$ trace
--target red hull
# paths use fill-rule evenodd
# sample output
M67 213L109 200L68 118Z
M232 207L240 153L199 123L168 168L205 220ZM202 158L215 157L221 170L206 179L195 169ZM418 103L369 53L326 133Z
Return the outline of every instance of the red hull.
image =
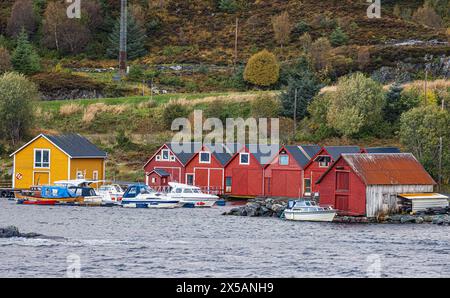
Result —
M26 205L55 205L56 203L56 201L24 201L23 204Z

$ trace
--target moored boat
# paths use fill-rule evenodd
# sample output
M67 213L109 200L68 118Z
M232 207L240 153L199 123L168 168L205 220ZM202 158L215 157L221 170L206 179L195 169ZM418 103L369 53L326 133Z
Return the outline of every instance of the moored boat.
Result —
M77 196L66 187L60 186L41 186L39 196L35 193L25 193L20 195L17 199L17 204L30 205L61 205L76 204L81 203L84 201L82 197Z
M305 200L299 200L295 201L289 201L288 207L284 212L285 220L300 221L325 222L332 222L337 214L337 210L335 210L330 207L322 207L318 205L315 201Z
M181 204L185 207L208 208L213 207L220 198L217 196L203 193L199 187L183 184L170 182L171 191L167 195L171 198L180 200Z
M127 208L139 208L162 209L171 209L175 208L180 207L180 200L171 198L155 191L155 190L146 185L137 184L129 186L127 190L124 194L121 202L121 206Z

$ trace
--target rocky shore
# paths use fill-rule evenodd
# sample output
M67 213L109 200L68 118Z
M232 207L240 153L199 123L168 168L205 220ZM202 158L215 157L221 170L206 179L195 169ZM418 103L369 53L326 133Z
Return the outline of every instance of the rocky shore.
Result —
M16 227L14 226L10 226L5 228L0 228L0 238L12 238L16 237L25 238L38 238L43 237L43 235L35 233L20 233L19 229Z
M404 214L392 215L379 218L354 217L350 216L337 216L333 223L362 224L378 223L385 224L434 224L442 226L450 226L450 215L448 211L441 214L418 214L414 215ZM223 213L223 215L232 216L263 217L282 217L283 213L287 206L287 200L268 199L258 198L249 201L246 205L234 208L227 212Z

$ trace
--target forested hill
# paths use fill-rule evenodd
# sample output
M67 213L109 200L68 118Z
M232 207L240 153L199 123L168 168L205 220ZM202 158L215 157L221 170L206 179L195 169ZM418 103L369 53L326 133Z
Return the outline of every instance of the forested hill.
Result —
M146 35L142 40L145 50L137 56L147 63L204 63L220 65L233 64L236 17L239 21L238 60L244 63L251 54L265 48L275 52L283 59L297 57L304 47L305 40L301 38L307 32L313 40L322 37L330 38L344 65L350 59L355 60L360 46L370 46L378 60L371 68L409 55L417 49L422 50L431 45L427 44L415 45L414 50L397 51L394 56L387 55L381 46L394 42L409 40L446 40L446 29L449 25L449 0L382 1L382 17L378 19L369 19L366 14L368 3L364 0L323 0L252 0L128 0L133 21ZM70 21L65 15L65 1L40 0L3 0L0 4L0 46L14 47L14 37L24 27L44 58L82 57L91 60L113 59L114 51L108 51L111 46L111 33L114 29L120 8L120 0L82 0L83 19ZM278 19L282 27L290 29L288 34L274 34L274 17L287 13L287 18ZM434 52L439 54L447 52L449 48L432 46ZM27 2L32 3L31 11Z

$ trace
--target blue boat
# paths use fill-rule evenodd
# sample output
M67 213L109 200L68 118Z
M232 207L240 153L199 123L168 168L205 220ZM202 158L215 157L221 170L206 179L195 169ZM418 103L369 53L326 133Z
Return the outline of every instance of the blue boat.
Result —
M148 186L141 184L138 184L129 186L122 198L121 206L127 208L139 208L162 209L171 209L181 207L180 200L173 199L162 194L157 192Z

